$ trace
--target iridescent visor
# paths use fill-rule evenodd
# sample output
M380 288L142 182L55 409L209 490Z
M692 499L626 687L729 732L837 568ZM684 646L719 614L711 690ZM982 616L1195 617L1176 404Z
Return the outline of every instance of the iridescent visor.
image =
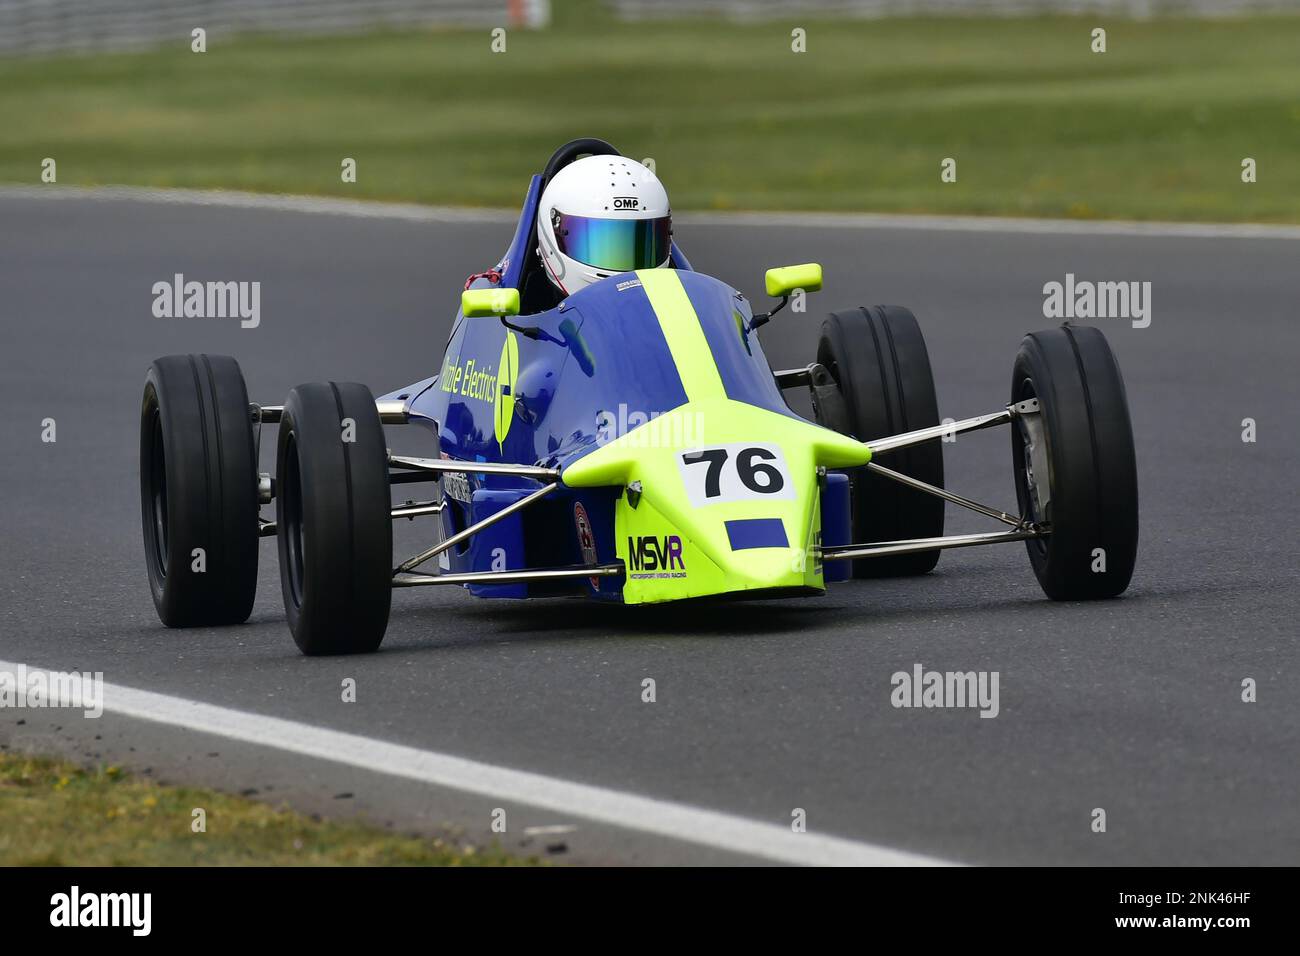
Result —
M670 246L671 218L611 220L561 214L555 230L559 250L571 258L603 271L620 272L657 267L668 258Z

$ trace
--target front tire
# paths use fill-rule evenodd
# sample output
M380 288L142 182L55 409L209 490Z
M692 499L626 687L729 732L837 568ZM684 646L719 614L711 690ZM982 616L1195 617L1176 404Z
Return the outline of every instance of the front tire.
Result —
M307 655L367 653L377 650L385 633L391 602L392 540L390 494L385 437L374 399L364 384L330 382L301 385L291 390L284 406L278 439L277 470L277 532L282 590L287 617L296 645Z
M1115 357L1102 333L1095 328L1069 325L1026 335L1015 360L1012 385L1012 404L1036 397L1040 410L1037 416L1021 416L1012 426L1012 447L1016 489L1022 514L1051 527L1050 536L1026 542L1033 570L1045 594L1055 600L1082 600L1115 597L1128 587L1135 564L1138 535L1138 500L1135 450L1125 388Z
M909 310L892 305L833 312L823 324L816 360L827 369L843 395L847 421L842 424L852 436L863 442L938 424L937 400L927 349L917 321ZM944 500L860 468L849 470L852 507L853 542L862 543L942 536L944 521ZM880 464L939 487L944 484L941 441L937 440L888 453ZM939 550L858 560L853 562L854 577L908 576L927 573L937 565Z
M152 596L161 622L169 627L239 624L249 618L257 591L258 521L257 459L246 387L236 360L224 355L173 355L156 359L148 369L141 407L140 474L143 537Z

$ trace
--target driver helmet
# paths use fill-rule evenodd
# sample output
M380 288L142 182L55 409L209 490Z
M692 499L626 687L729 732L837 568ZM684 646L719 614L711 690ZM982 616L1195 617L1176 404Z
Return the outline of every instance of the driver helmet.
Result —
M538 251L549 281L567 296L613 274L668 265L671 247L671 214L666 191L654 173L640 162L616 155L596 155L578 159L555 174L542 193L537 219Z

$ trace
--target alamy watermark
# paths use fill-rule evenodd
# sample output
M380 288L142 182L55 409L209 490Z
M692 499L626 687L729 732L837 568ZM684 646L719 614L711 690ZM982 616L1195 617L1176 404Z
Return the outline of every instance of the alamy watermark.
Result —
M891 705L896 708L920 708L979 709L981 718L996 718L1000 712L999 693L1000 671L925 671L922 664L916 663L911 672L897 671L891 677Z
M0 708L62 708L83 709L85 717L95 719L103 714L103 672L55 672L29 668L20 663L15 671L0 671Z
M49 920L52 927L64 928L90 927L95 928L114 927L131 929L133 936L142 937L150 935L152 894L147 892L115 893L82 892L79 886L73 884L67 893L56 893L50 898L51 911Z
M153 302L152 313L156 318L240 318L241 328L256 328L260 323L260 281L187 281L182 273L176 273L171 281L161 280L152 285Z
M670 414L656 411L648 412L632 409L625 403L620 403L617 410L602 410L597 413L596 443L601 446L626 436L625 445L637 448L686 448L701 444L704 439L704 416L702 412L681 412Z
M1053 280L1044 284L1042 291L1044 296L1043 317L1060 320L1121 318L1131 320L1133 328L1146 328L1152 323L1151 281L1102 281L1076 280L1074 273L1067 273L1063 282Z

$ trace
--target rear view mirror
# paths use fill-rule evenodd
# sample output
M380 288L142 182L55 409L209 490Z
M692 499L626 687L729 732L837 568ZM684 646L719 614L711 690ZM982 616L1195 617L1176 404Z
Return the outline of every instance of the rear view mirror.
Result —
M791 295L797 292L809 293L819 291L822 287L822 266L816 262L769 269L765 275L765 289L768 296L782 299L770 312L754 314L750 322L749 329L756 329L766 324L778 312L785 307Z
M786 297L800 289L807 293L821 290L823 281L821 264L816 263L803 264L769 269L765 275L765 288L767 295L776 298Z
M462 311L465 318L500 316L514 316L519 314L520 306L519 290L512 288L483 288L462 291Z

